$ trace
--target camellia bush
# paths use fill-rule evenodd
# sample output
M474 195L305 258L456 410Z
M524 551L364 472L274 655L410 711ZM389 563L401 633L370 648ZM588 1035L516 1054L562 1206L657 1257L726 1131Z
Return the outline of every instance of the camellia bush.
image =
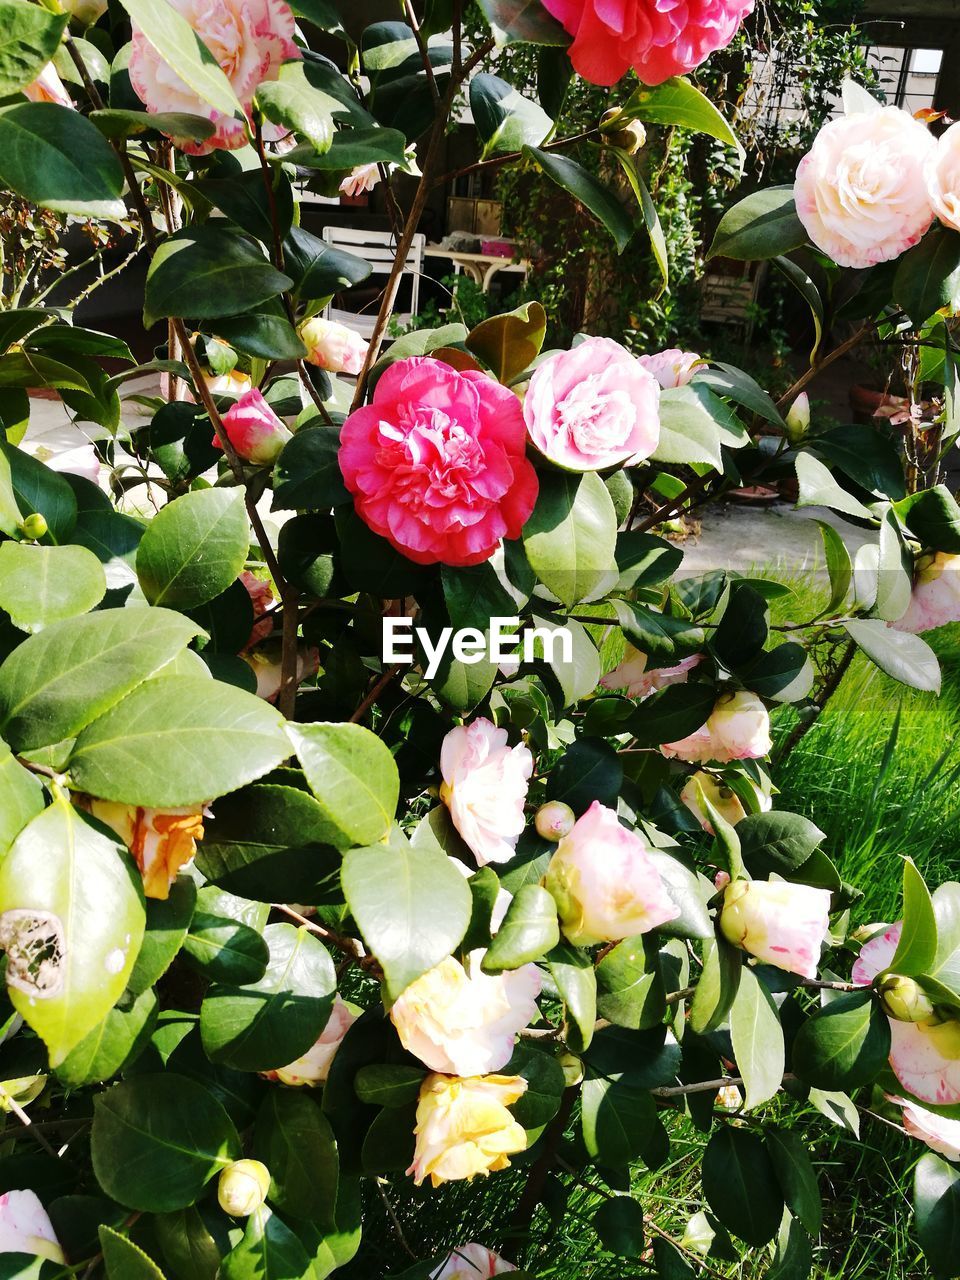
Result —
M810 367L778 404L745 372L684 351L632 354L611 338L581 335L568 351L544 348L548 319L536 302L467 330L455 322L383 344L407 250L430 191L444 182L444 138L454 104L468 94L482 165L531 165L596 216L621 247L643 234L666 272L662 233L642 172L644 129L700 130L737 150L729 125L686 74L731 39L749 4L702 0L664 12L646 0L482 1L489 38L468 44L456 5L369 26L356 47L329 0L123 0L123 13L92 2L0 0L0 184L29 207L118 229L145 268L144 321L168 326L157 358L138 366L124 340L77 325L20 263L16 304L0 311L0 936L4 957L0 1099L5 1111L0 1228L3 1276L322 1280L362 1251L362 1218L406 1180L425 1198L442 1183L517 1177L515 1212L491 1240L450 1239L436 1256L411 1259L399 1233L397 1275L467 1280L541 1265L536 1212L576 1185L596 1191L596 1247L669 1280L700 1274L752 1250L751 1274L808 1275L822 1218L816 1174L791 1118L811 1108L855 1134L876 1116L930 1147L915 1164L914 1228L933 1273L960 1275L960 884L933 886L906 860L901 921L866 921L813 821L778 806L770 712L785 752L815 720L857 651L904 685L936 695L941 673L922 632L960 618L960 509L940 475L959 428L954 314L960 286L960 127L918 120L848 85L845 114L824 126L791 187L753 192L723 216L712 252L727 259L772 258L810 304L819 336ZM796 476L801 505L836 513L821 525L828 590L815 616L792 615L787 589L758 575L683 573L683 553L656 530L735 488ZM365 279L370 267L303 228L293 183L357 193L401 170L417 179L407 208L392 207L397 250L369 343L321 313ZM812 423L804 391L819 370L867 336L886 345L909 387L903 413L863 426ZM696 1219L681 1240L630 1194L631 1166L661 1167L680 1116L706 1135ZM52 388L98 441L42 460L21 447L32 388ZM632 67L640 79L586 136L556 138L551 117L573 73L611 86ZM485 70L498 43L542 45L539 95ZM343 40L345 73L306 44L311 27ZM575 159L585 147L605 149L605 186Z

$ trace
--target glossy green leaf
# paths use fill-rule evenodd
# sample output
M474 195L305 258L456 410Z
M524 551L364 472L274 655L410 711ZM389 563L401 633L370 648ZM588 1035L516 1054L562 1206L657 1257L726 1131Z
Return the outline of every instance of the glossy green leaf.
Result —
M563 603L571 606L589 596L615 564L616 516L609 493L595 472L579 476L562 474L542 475L537 503L523 530L524 549L530 564L539 578Z
M722 257L745 261L772 258L789 253L807 243L807 233L797 215L792 186L779 186L755 192L725 212L718 226L708 253L707 258Z
M137 551L137 573L145 595L151 604L177 608L195 608L225 591L242 570L249 550L249 531L242 490L208 488L185 494L165 506L147 528Z
M534 161L545 174L597 217L613 237L618 253L622 253L633 237L636 228L634 222L617 196L599 182L594 175L574 161L556 152L550 152L526 145L522 153Z
M294 277L297 293L308 300L325 298L363 282L371 273L371 266L365 259L329 245L302 228L296 226L291 228L284 242L285 271Z
M794 1043L792 1068L803 1081L820 1089L846 1090L872 1082L885 1064L890 1050L890 1024L871 990L843 993L817 1011L801 1026Z
M210 227L184 229L164 240L152 259L146 282L144 301L144 322L147 327L166 316L187 317L198 320L237 315L265 302L292 287L292 279L272 266L255 243L241 236Z
M735 1059L745 1087L745 1107L749 1110L772 1098L778 1092L783 1078L785 1061L784 1038L776 1005L769 991L750 966L743 966L737 992L730 1011L730 1029Z
M317 1101L310 1097L308 1090L290 1090L272 1089L267 1095L258 1114L254 1139L254 1153L271 1172L270 1200L280 1211L321 1226L332 1227L339 1172L337 1149L332 1130Z
M805 863L826 838L824 833L807 818L783 809L765 813L749 814L736 825L744 861L753 876L765 877L772 873L788 877Z
M5 742L0 739L0 859L5 854L14 840L27 823L41 812L44 806L44 793L39 778L25 768L18 762Z
M116 140L138 135L148 130L157 130L179 140L202 141L212 136L216 129L215 123L204 116L182 112L153 112L116 108L106 108L90 111L89 118L106 138Z
M588 1079L583 1083L581 1112L584 1143L588 1153L604 1166L617 1167L627 1164L641 1155L654 1129L657 1109L649 1090L634 1087L626 1080L613 1080L599 1077Z
M90 1032L67 1056L57 1070L57 1076L65 1084L74 1088L109 1079L135 1058L146 1046L156 1021L159 1006L156 994L148 988L131 1002L111 1009L102 1022Z
M723 1226L748 1243L756 1246L765 1244L774 1237L780 1225L784 1204L773 1164L760 1137L750 1131L726 1125L716 1130L711 1137L703 1157L703 1187L706 1200Z
M388 1108L403 1107L417 1100L426 1072L425 1068L400 1064L375 1064L360 1068L356 1075L355 1086L357 1096L361 1101L370 1105Z
M220 1273L224 1280L298 1280L311 1274L310 1260L301 1239L266 1205L262 1205L247 1219L242 1238L224 1258Z
M640 1203L626 1195L617 1195L603 1201L594 1214L593 1225L604 1248L621 1257L640 1258L644 1250L644 1213Z
M561 943L548 954L546 959L549 972L565 1006L568 1025L567 1041L571 1049L575 1052L585 1049L592 1039L597 1015L597 978L592 959L586 952L567 943Z
M895 973L911 977L928 973L938 953L938 927L932 898L924 880L912 859L906 856L903 863L903 910L901 936L889 968Z
M332 112L340 108L338 102L309 83L299 62L290 62L281 67L276 79L261 81L256 92L256 101L268 120L300 135L312 145L316 152L326 152L332 141L334 129Z
M148 899L146 903L146 927L138 956L128 982L128 990L138 995L152 986L164 974L183 944L194 912L197 898L197 886L189 874L181 874L173 881L167 899Z
M487 364L501 383L509 384L529 366L541 350L546 331L546 315L542 306L537 302L526 302L513 311L484 320L468 333L465 346Z
M618 1026L642 1030L658 1025L662 1021L666 1009L664 988L657 957L647 954L642 936L623 940L609 951L596 964L597 1000L597 1012L603 1018Z
M308 725L289 725L287 731L310 786L326 818L328 842L344 849L359 845L372 845L386 837L393 821L399 794L399 776L391 752L375 734L360 725L348 723L316 723Z
M122 199L123 173L117 156L95 126L74 109L47 102L25 102L0 108L0 182L32 204L77 216L114 220L126 218L126 208Z
M99 1237L107 1280L164 1280L163 1272L148 1254L127 1236L102 1223L99 1227Z
M960 506L946 485L939 485L930 489L922 490L894 503L893 509L925 547L931 547L953 554L960 552Z
M815 1237L819 1234L822 1220L822 1199L815 1172L806 1144L798 1134L786 1128L768 1128L764 1135L764 1142L774 1166L787 1208L797 1217L809 1234Z
M89 551L77 546L33 546L21 543L7 542L0 546L0 608L6 611L15 625L24 631L37 632L52 624L91 611L106 593L106 580L100 561Z
M936 225L922 241L900 257L893 285L893 297L917 327L942 308L948 308L952 314L960 305L960 233L946 226Z
M15 537L20 519L32 513L42 514L48 524L48 532L42 540L45 544L69 541L77 522L77 502L70 485L64 477L0 437L0 519L4 531ZM30 355L27 359L31 366L44 362L44 357ZM3 370L12 357L8 355L0 362L0 382ZM37 385L37 379L28 379L27 385ZM8 524L7 515L13 515L12 527ZM6 501L3 494L8 482Z
M482 141L484 158L498 152L519 151L524 145L537 146L548 137L553 127L553 121L540 106L522 95L511 85L496 75L480 74L471 79L469 87L469 100L475 126Z
M877 667L902 684L929 692L939 693L941 685L941 670L936 654L920 636L890 628L882 620L858 619L844 623L845 629L858 646Z
M273 510L322 510L351 501L344 485L338 463L339 437L337 431L324 425L300 429L283 449L277 461L274 472Z
M717 1029L724 1023L737 996L743 972L743 955L720 935L714 940L706 944L703 953L703 967L691 1001L690 1022L691 1029L697 1034L703 1034Z
M231 895L213 886L205 886L198 893L196 905L183 947L185 956L210 981L240 986L259 982L264 976L270 956L269 948L259 929L251 926L241 913L232 909Z
M4 0L0 6L0 95L5 96L16 92L31 83L58 49L68 15L54 13L24 0Z
M926 1259L934 1275L946 1279L955 1275L957 1258L960 1247L960 1171L932 1152L926 1152L918 1161L914 1176L914 1208L918 1237Z
M556 903L547 890L538 884L527 884L518 890L509 906L505 917L482 961L482 970L487 973L496 973L519 968L523 965L542 958L560 942L560 936Z

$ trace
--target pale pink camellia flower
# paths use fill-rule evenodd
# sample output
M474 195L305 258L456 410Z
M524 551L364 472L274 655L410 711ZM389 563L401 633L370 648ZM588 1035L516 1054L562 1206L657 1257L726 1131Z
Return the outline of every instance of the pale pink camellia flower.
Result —
M760 758L767 755L772 747L769 714L761 699L754 692L738 691L721 695L704 726L684 739L661 745L660 751L669 758L676 758L693 763L717 762L724 763L734 760Z
M203 380L213 396L239 398L253 387L251 376L238 370L234 369L227 373L220 374L204 373Z
M960 555L939 552L918 558L910 602L904 614L890 625L896 630L917 634L960 620Z
M653 86L698 67L712 53L729 45L741 21L753 10L753 0L691 0L681 5L672 0L542 0L545 7L575 39L567 52L578 75L596 85L611 86L632 68L643 84Z
M274 593L270 583L246 570L239 575L240 584L246 589L251 601L255 621L244 649L248 649L266 639L273 631L273 620L264 616L275 602Z
M431 1273L429 1280L492 1280L494 1276L518 1270L515 1266L499 1256L493 1251L477 1243L468 1243L453 1250L439 1267Z
M0 1196L0 1253L18 1253L36 1256L61 1264L65 1262L64 1254L55 1235L51 1221L36 1193L32 1189L9 1190Z
M21 90L25 96L33 102L44 102L74 109L74 104L52 61L46 64L35 79L28 85Z
M375 162L357 166L347 175L343 178L339 185L340 192L348 197L355 198L362 194L371 192L381 179L380 166Z
M648 670L649 657L628 643L623 657L617 667L602 677L600 681L601 687L610 690L624 689L628 698L641 699L669 685L687 682L689 672L702 661L702 655L695 655L682 659L673 666Z
M486 975L480 968L484 950L471 951L464 966L451 955L408 986L391 1006L390 1016L404 1048L435 1072L463 1076L485 1075L503 1069L514 1052L516 1034L535 1017L542 979L536 965L530 964L496 975Z
M680 799L708 834L715 835L713 827L701 808L699 791L701 791L709 803L725 821L733 827L747 816L747 811L736 792L724 784L723 780L701 769L688 778L680 792ZM768 812L772 806L772 796L745 779L755 794L759 812Z
M518 839L524 827L524 805L533 768L533 755L523 743L510 748L506 730L481 717L464 726L457 726L446 734L441 747L440 767L443 780L439 796L448 809L454 826L477 860L478 866L509 861L514 855Z
M341 427L340 469L361 520L409 559L422 564L473 565L490 559L503 538L516 538L533 509L538 493L537 474L525 455L525 432L520 404L515 394L479 370L459 371L429 356L396 360L378 380L372 403L353 412Z
M951 125L937 140L935 151L927 158L925 173L927 188L935 214L943 224L960 232L960 121Z
M186 20L224 72L244 110L249 115L256 90L263 81L276 79L281 64L303 57L294 41L295 23L294 14L285 0L169 0L174 9ZM180 112L207 117L216 127L213 136L201 141L178 140L179 148L189 155L205 155L216 149L237 149L247 142L247 121L223 113L204 102L160 56L134 21L129 68L131 85L150 113ZM288 131L268 124L263 135L270 142L286 136Z
M282 671L281 645L271 643L256 647L240 655L255 674L257 682L256 695L273 704L280 691ZM319 648L300 643L297 648L297 663L294 682L298 685L319 671Z
M53 470L79 476L95 484L99 482L101 462L93 444L87 443L60 449L40 444L33 450L33 456Z
M543 455L558 466L574 471L600 470L645 459L654 452L659 441L659 387L656 380L630 352L610 338L594 337L546 359L533 373L524 399L523 414L530 440Z
M621 825L614 810L594 801L559 844L548 866L543 884L556 902L564 936L575 946L589 946L601 942L610 942L645 933L677 917L681 911L668 892L640 834Z
M258 388L251 388L242 395L221 418L229 440L240 457L256 465L268 466L274 463L285 445L293 438L291 432L268 404ZM221 448L219 437L215 434L212 441L215 446Z
M297 332L307 349L307 361L331 373L344 373L355 376L361 372L369 345L357 332L342 324L316 317L303 323Z
M327 1022L320 1036L311 1048L299 1058L286 1066L262 1073L263 1077L294 1087L315 1086L326 1081L333 1060L349 1029L360 1015L349 1008L337 994Z
M944 1021L908 1022L890 1018L891 1046L889 1061L894 1074L906 1090L922 1101L938 1105L960 1104L960 1022L950 1019ZM862 986L871 985L876 977L892 964L900 940L902 921L888 926L865 943L852 969L852 982Z
M960 1161L960 1120L948 1118L921 1106L916 1102L890 1095L886 1095L888 1101L900 1107L903 1126L909 1135L914 1137L925 1143L928 1147L952 1161Z
M935 141L927 127L899 107L889 106L874 111L850 113L825 124L798 166L794 190L797 214L812 242L841 266L864 268L895 258L920 241L933 219L933 209L925 178L925 165L935 150Z
M706 362L698 353L672 348L656 353L640 356L639 361L656 379L662 389L674 389L688 384L699 368L705 366Z
M829 932L830 890L779 880L760 881L741 879L726 885L720 919L720 929L727 940L762 962L808 978L815 978L823 944Z
M414 1161L407 1170L418 1187L429 1177L434 1188L447 1181L470 1180L510 1166L509 1156L526 1149L527 1133L508 1110L527 1090L527 1081L521 1077L494 1074L481 1077L454 1077L438 1074L427 1075L421 1086L416 1114Z

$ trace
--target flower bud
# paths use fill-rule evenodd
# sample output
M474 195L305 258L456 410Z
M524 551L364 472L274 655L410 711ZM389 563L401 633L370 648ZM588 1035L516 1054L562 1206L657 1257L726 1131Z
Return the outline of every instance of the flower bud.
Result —
M48 525L44 516L39 513L34 513L24 518L19 527L19 531L26 540L37 540L45 536L48 531Z
M252 388L239 397L222 418L222 424L232 445L241 458L257 465L272 465L285 445L292 439L292 434L280 418L275 413L257 388ZM217 448L222 447L216 434L212 442Z
M221 1208L232 1217L245 1217L251 1215L264 1203L270 1184L270 1172L264 1164L257 1160L245 1159L231 1164L221 1172L218 1184L218 1200Z
M576 817L571 807L562 801L550 801L540 807L535 816L535 827L538 834L543 838L553 842L557 842L570 833L575 823Z
M808 393L803 392L796 397L785 416L785 423L789 442L794 445L799 444L805 437L809 429L811 417Z
M619 148L630 154L636 154L646 143L646 132L642 123L637 120L626 120L617 128L613 129L605 128L605 124L609 124L622 114L618 108L611 108L602 115L600 122L600 131L608 144Z
M898 1021L915 1023L928 1021L934 1017L934 1006L926 994L913 978L897 975L891 975L880 984L879 990L883 1007L888 1016Z
M342 324L316 317L303 323L298 330L299 336L307 349L307 361L331 373L344 373L355 376L361 372L367 352L367 342L355 331Z

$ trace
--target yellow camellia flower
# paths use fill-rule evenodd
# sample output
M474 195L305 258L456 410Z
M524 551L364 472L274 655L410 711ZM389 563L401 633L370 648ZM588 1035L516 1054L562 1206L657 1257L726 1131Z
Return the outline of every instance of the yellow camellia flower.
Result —
M407 1171L418 1186L429 1176L434 1187L446 1181L462 1180L508 1167L509 1156L526 1149L526 1132L507 1109L526 1091L527 1082L519 1077L497 1075L464 1078L430 1074L421 1085L417 1114L415 1155L413 1163Z
M171 885L181 869L191 862L196 852L196 842L203 837L203 805L197 805L161 810L128 805L91 798L87 807L92 816L111 828L130 850L142 874L145 894L148 898L167 899Z

